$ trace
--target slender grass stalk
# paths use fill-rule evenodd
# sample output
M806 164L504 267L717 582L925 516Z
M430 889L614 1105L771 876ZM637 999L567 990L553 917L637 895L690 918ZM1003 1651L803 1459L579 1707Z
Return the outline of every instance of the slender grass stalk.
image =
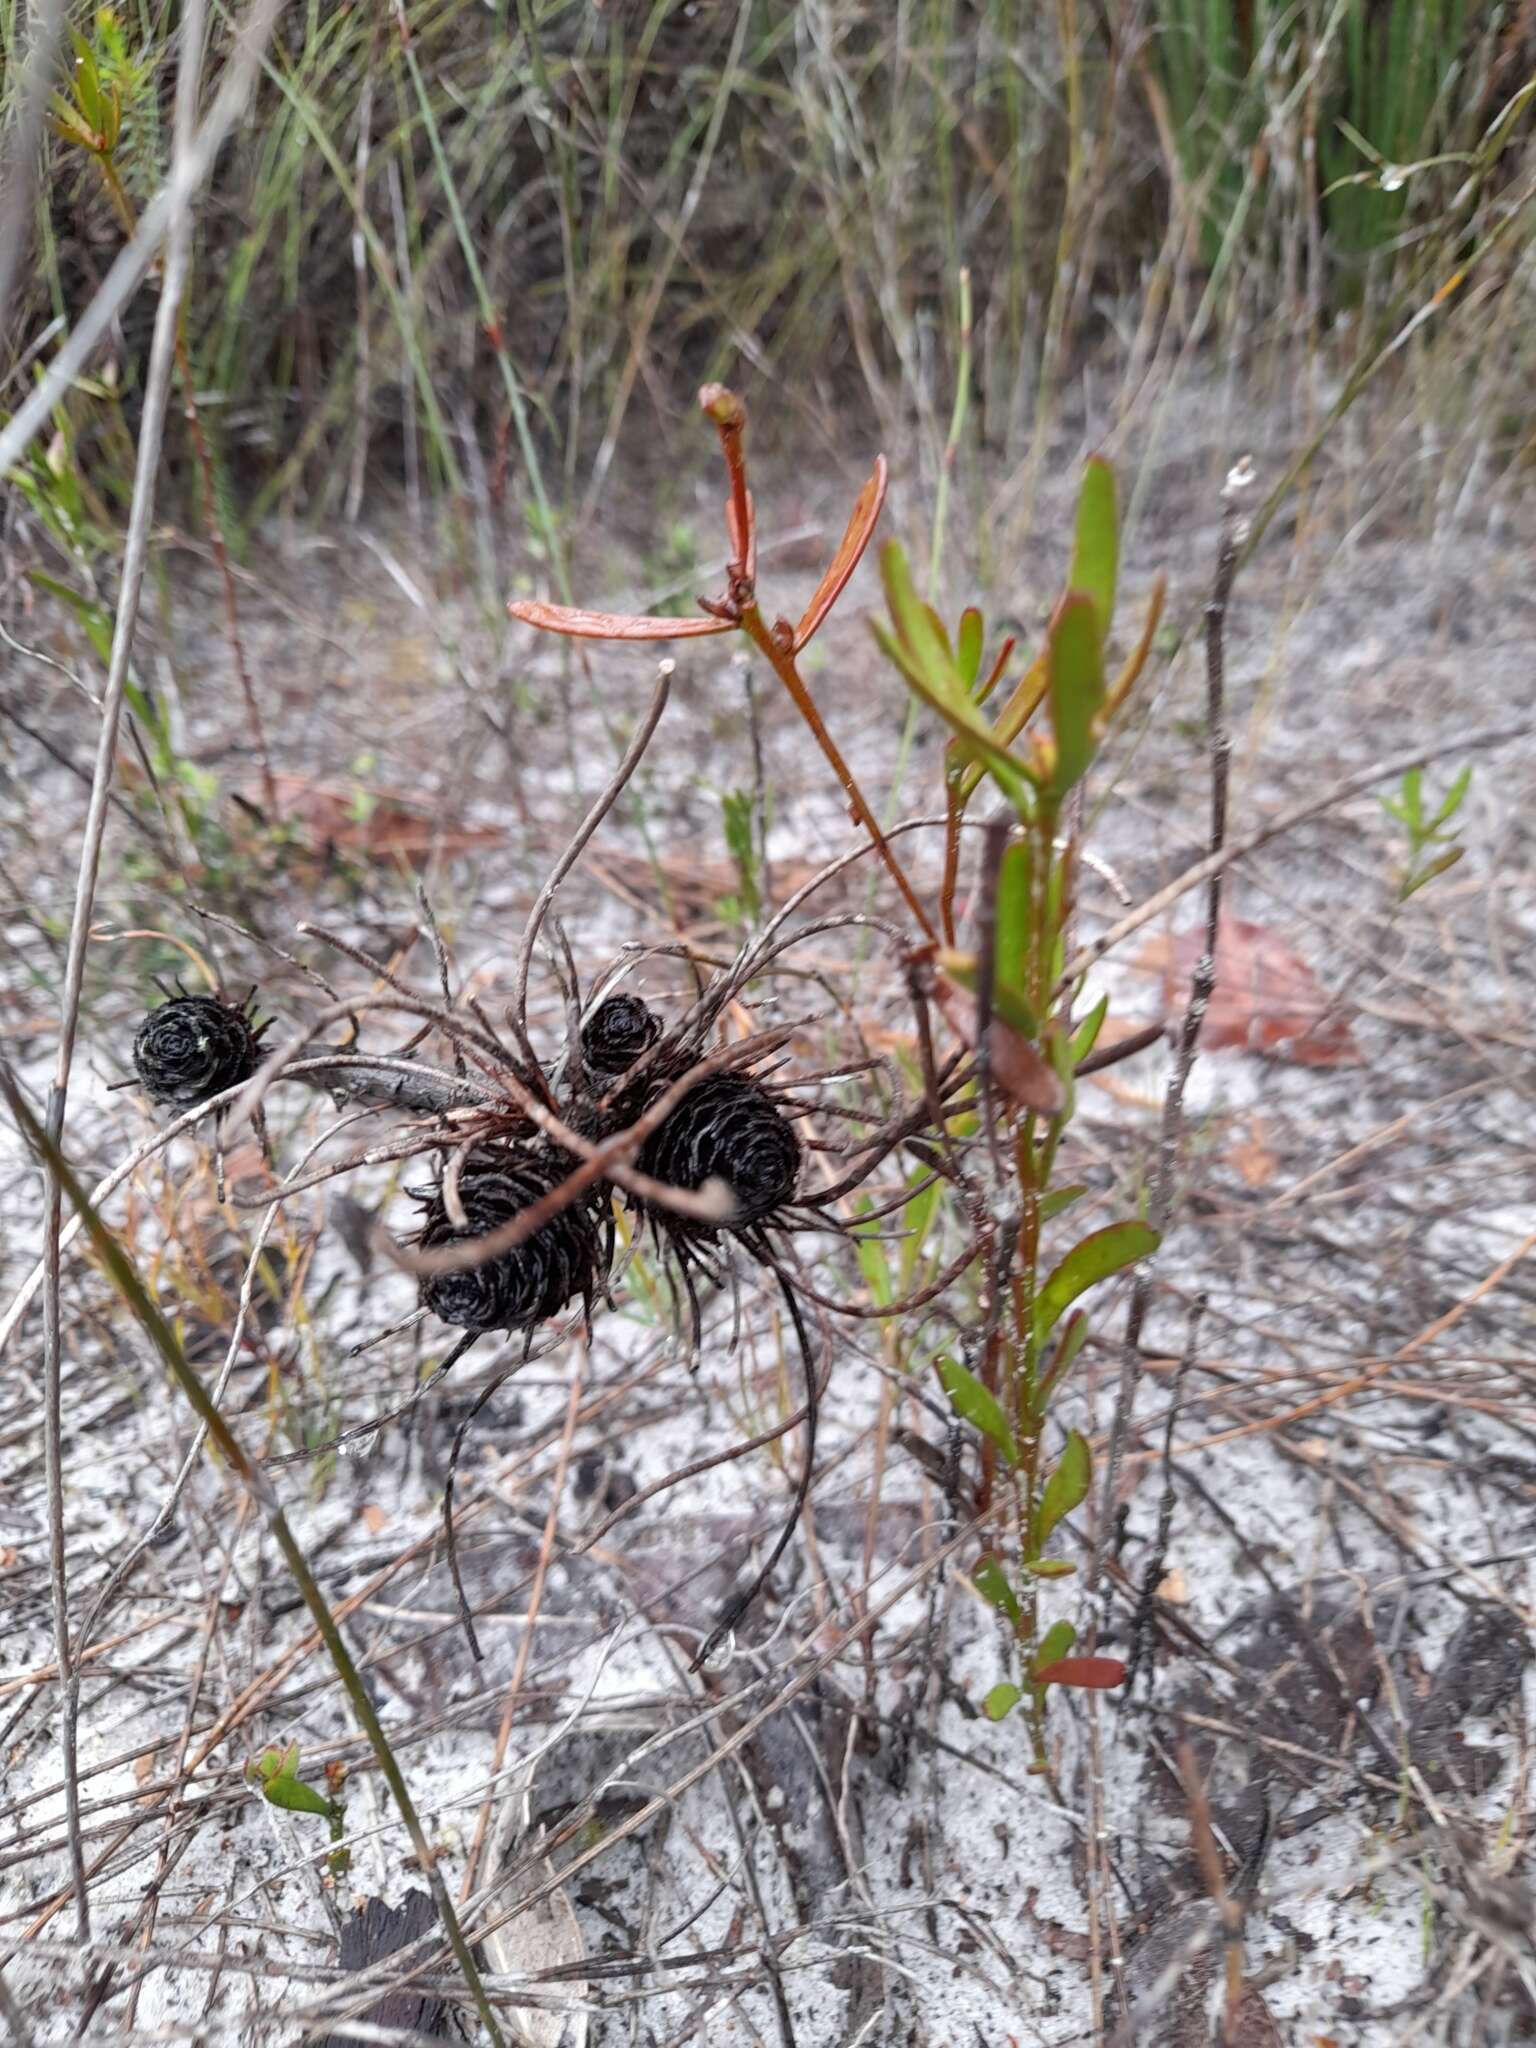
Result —
M164 271L152 345L129 523L66 959L55 1068L47 1102L43 1251L44 1273L44 1447L49 1506L49 1547L55 1647L61 1694L61 1751L77 1931L82 1942L90 1937L90 1916L80 1829L77 1746L79 1683L73 1660L69 1625L61 1399L60 1235L63 1185L56 1164L64 1130L85 968L119 732L153 517L164 427L179 334L180 307L190 259L195 107L201 67L203 0L190 0L182 23L183 45L175 107L175 137Z
M40 1125L23 1098L8 1067L0 1066L0 1087L21 1130L75 1210L121 1296L156 1347L177 1386L226 1463L262 1515L307 1606L398 1809L418 1863L427 1878L452 1952L494 2048L502 2048L503 2038L428 1837L366 1687L291 1528L269 1478L247 1456L188 1362L179 1340L150 1296L115 1236L98 1217L55 1141Z
M453 224L478 303L481 320L495 356L537 508L541 534L563 596L569 601L570 586L564 547L560 539L531 431L522 383L515 369L461 203L456 178L447 156L414 49L403 0L393 0L399 49L413 86Z

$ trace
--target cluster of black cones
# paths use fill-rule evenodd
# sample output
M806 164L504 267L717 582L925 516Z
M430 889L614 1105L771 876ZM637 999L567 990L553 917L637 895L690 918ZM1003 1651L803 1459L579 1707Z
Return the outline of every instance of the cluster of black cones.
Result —
M729 1193L729 1214L718 1223L685 1216L636 1195L625 1198L677 1259L688 1286L697 1334L699 1307L692 1274L726 1232L763 1254L763 1226L793 1200L802 1161L792 1125L767 1090L747 1074L720 1072L701 1077L644 1141L633 1163L650 1180L693 1193L718 1183ZM420 1300L444 1321L473 1332L530 1330L579 1298L589 1304L605 1282L613 1251L610 1187L599 1180L514 1246L465 1271L426 1276ZM465 1158L454 1189L462 1221L455 1223L446 1176L427 1195L418 1245L429 1249L484 1238L556 1191L579 1163L553 1144L510 1143L480 1145ZM649 1053L660 1033L659 1019L636 997L620 994L602 1001L582 1030L580 1046L586 1100L573 1113L594 1138L626 1129L656 1101L674 1076L655 1066L628 1087L624 1076Z
M482 1335L498 1331L528 1334L578 1301L587 1311L607 1289L615 1241L612 1185L597 1178L570 1200L560 1194L581 1162L543 1137L523 1135L481 1141L453 1160L417 1199L424 1209L415 1244L427 1251L488 1239L539 1205L549 1212L519 1240L462 1269L427 1273L419 1281L420 1305L464 1334L433 1377L441 1377ZM683 1214L659 1200L621 1189L621 1198L676 1262L690 1302L695 1346L703 1325L697 1278L719 1279L715 1255L732 1239L775 1276L797 1334L806 1372L808 1452L790 1518L751 1586L733 1600L699 1658L735 1625L773 1570L796 1524L810 1480L817 1408L817 1375L796 1295L767 1233L795 1200L802 1150L789 1117L764 1083L745 1070L708 1071L674 1103L633 1156L634 1167L649 1181L693 1194L709 1188L724 1196L718 1219ZM631 1128L680 1079L697 1057L659 1047L662 1023L641 999L621 992L598 1003L568 1055L566 1113L573 1129L598 1142ZM261 1059L261 1031L246 1004L182 992L148 1015L134 1039L133 1062L144 1091L157 1103L188 1109L252 1078Z

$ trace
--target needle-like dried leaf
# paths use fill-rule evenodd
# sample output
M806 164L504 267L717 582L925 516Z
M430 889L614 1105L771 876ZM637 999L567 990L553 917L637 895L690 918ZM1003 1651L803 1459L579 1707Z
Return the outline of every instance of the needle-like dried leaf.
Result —
M730 621L703 616L673 617L603 613L539 601L513 599L506 605L509 615L538 629L568 636L604 640L637 641L660 641L725 633L736 629Z
M873 473L858 496L840 544L815 593L795 629L794 648L797 653L811 640L848 583L872 536L883 505L888 483L888 470L884 455L877 457Z

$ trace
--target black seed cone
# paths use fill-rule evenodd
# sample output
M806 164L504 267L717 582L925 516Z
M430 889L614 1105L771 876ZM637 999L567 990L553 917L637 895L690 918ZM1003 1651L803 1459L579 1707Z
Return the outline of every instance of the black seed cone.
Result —
M577 1200L550 1219L521 1244L465 1271L423 1276L419 1300L444 1322L472 1331L527 1329L560 1312L573 1298L593 1293L600 1259L600 1230L591 1200ZM567 1178L575 1164L562 1153L503 1150L472 1154L460 1175L459 1192L469 1227L459 1230L448 1217L440 1188L426 1198L426 1211L418 1242L426 1250L480 1238L508 1222Z
M260 1061L262 1027L254 1027L246 1010L209 995L179 995L148 1014L136 1034L132 1054L134 1068L146 1093L154 1103L190 1107L250 1078Z
M790 1124L760 1084L738 1073L709 1075L690 1092L643 1145L635 1162L642 1172L671 1185L695 1191L711 1178L722 1178L732 1190L739 1208L728 1227L738 1230L765 1218L794 1198L800 1167L800 1144ZM713 1230L672 1214L664 1216L666 1226L678 1235L713 1236Z
M603 1000L581 1031L582 1054L587 1067L597 1076L616 1076L627 1070L655 1043L661 1032L661 1022L643 1001L632 994L621 993Z

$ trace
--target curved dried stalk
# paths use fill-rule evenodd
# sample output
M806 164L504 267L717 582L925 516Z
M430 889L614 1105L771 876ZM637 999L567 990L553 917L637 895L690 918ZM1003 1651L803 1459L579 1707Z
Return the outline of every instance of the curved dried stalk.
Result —
M640 763L656 731L668 701L676 664L667 659L659 664L651 702L612 778L592 805L548 875L535 902L520 944L514 980L514 995L509 1020L525 1058L535 1063L527 1035L527 987L531 960L538 933L556 893L599 825L612 809Z

